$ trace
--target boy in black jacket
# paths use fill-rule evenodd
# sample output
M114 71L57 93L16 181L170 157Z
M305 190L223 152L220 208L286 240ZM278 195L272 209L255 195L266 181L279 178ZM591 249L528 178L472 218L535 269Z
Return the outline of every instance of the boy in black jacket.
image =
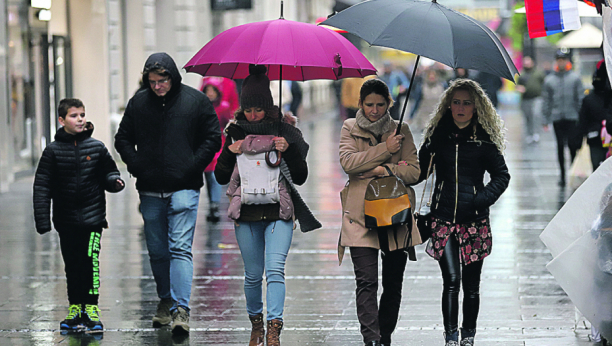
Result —
M99 257L102 228L107 228L105 190L119 193L125 186L115 163L104 144L100 141L92 138L93 124L85 120L84 104L79 99L62 99L58 108L59 121L62 126L55 135L55 141L49 144L44 150L37 169L33 189L33 201L36 230L40 235L51 231L50 213L51 201L53 199L53 223L59 235L62 255L65 265L69 306L68 316L60 324L60 330L82 330L103 331L103 325L100 321L98 303L100 282Z

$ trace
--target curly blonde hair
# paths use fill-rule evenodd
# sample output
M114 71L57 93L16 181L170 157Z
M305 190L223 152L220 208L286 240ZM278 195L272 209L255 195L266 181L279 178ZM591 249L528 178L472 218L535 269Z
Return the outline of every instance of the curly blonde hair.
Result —
M492 141L497 147L502 154L505 148L506 136L506 129L503 121L496 111L492 103L480 85L475 81L468 79L456 79L443 93L433 116L428 123L424 131L423 144L430 138L439 122L446 113L450 113L450 105L455 91L460 90L467 90L474 101L476 115L471 120L475 131L476 127L475 119L489 135Z

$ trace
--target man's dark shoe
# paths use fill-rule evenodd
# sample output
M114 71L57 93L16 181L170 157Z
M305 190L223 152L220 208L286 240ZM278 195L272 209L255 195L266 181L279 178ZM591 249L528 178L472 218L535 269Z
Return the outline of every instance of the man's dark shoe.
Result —
M377 340L373 340L375 341L371 341L365 344L365 346L381 346L382 344Z
M174 303L172 299L168 298L169 299L161 299L159 303L158 303L156 315L152 318L153 328L161 328L162 326L169 325L172 321L172 315L170 311Z
M189 311L180 306L175 310L173 311L172 316L172 333L175 335L184 335L189 334Z

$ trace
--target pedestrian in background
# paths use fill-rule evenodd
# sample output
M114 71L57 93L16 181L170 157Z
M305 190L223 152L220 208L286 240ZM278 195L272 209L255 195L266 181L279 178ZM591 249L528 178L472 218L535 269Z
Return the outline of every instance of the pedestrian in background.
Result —
M267 346L280 346L280 334L284 323L285 279L285 263L291 244L294 226L294 217L297 217L303 231L311 230L321 225L313 226L300 216L310 211L295 189L293 184L301 185L306 181L308 174L306 159L309 147L303 138L301 133L294 125L296 117L282 116L278 107L274 103L265 66L251 65L249 69L250 74L243 82L240 100L241 108L235 113L235 119L226 129L227 138L215 169L215 176L220 184L229 184L227 194L230 199L228 216L234 220L236 237L243 260L245 273L244 288L247 312L252 325L250 346L259 346L264 344L263 300L262 295L262 275L266 274L267 333L265 337ZM271 186L266 191L278 188L280 200L251 204L242 193L242 185L257 180L253 169L239 169L238 157L244 153L256 152L266 146L280 152L282 156L277 186ZM267 165L264 159L257 164ZM277 136L280 127L282 136Z
M363 83L367 80L375 77L372 75L362 78L347 78L343 79L342 83L341 94L341 101L342 105L346 108L347 115L345 116L348 118L355 118L357 112L359 108L359 93Z
M303 95L303 91L301 86L299 82L295 81L291 81L291 86L290 91L291 89L292 98L291 103L289 109L292 115L298 117L298 111L302 103Z
M100 319L100 310L98 306L100 283L100 268L99 264L100 242L103 228L107 228L105 191L120 192L125 185L114 161L103 143L91 137L94 129L92 122L87 122L83 102L77 99L62 99L58 107L59 122L62 126L55 135L55 140L44 149L37 168L33 189L33 201L36 230L40 235L51 231L50 208L53 201L53 223L59 235L61 252L65 267L69 307L69 314L60 324L60 329L64 331L77 330L83 328L92 331L103 331L103 325Z
M426 249L427 253L439 262L443 280L442 307L446 346L459 346L458 316L459 312L459 293L462 285L464 290L463 307L463 321L461 331L461 346L473 346L480 301L479 294L480 278L484 258L491 254L492 242L489 215L489 207L494 204L508 186L510 178L503 154L505 143L505 128L492 103L478 84L470 79L456 79L443 94L434 116L426 127L423 142L419 152L420 173L419 182L427 179L428 169L431 161L436 179L431 207L432 235ZM489 172L490 180L485 186L484 180L485 172Z
M401 110L400 109L399 95L405 93L408 88L410 83L407 78L405 74L399 69L395 67L392 63L387 61L388 62L384 62L383 69L383 73L379 77L387 86L389 88L393 102L389 111L391 116L393 120L399 120Z
M360 90L359 108L355 119L347 119L342 126L339 148L340 164L349 177L348 183L341 193L343 215L341 233L339 243L339 259L341 264L345 247L350 247L350 253L354 268L356 283L356 304L358 317L364 342L367 346L391 345L391 336L397 324L402 293L403 276L409 252L411 260L416 260L413 246L421 243L418 230L404 225L392 227L384 230L366 228L364 211L366 187L372 178L388 175L385 166L407 185L415 184L419 175L419 169L413 137L407 124L402 124L400 135L395 134L398 123L392 119L389 110L393 103L390 92L385 83L377 79L366 80ZM377 301L379 248L382 256L382 282L383 290L379 305ZM410 205L414 205L414 190L408 186Z
M564 187L566 183L565 146L569 148L571 158L570 163L574 160L577 150L582 143L575 143L576 133L576 128L580 109L584 95L584 88L578 74L572 70L572 65L570 60L569 51L566 49L560 49L555 54L556 61L554 66L555 72L550 74L545 78L542 92L543 106L542 110L546 121L545 129L548 129L548 124L552 123L554 129L557 145L557 153L560 170L560 178L557 185Z
M202 90L212 103L218 118L222 135L222 147L225 141L225 137L223 131L230 120L233 116L233 112L230 103L224 100L223 94L221 90L224 90L223 85L219 78L208 78L203 81ZM204 172L209 200L209 212L207 216L207 221L216 222L220 221L219 205L221 197L222 189L221 185L217 182L214 176L214 171L220 150L215 155L211 163L205 168Z
M423 80L420 84L420 97L418 101L418 109L411 120L411 124L414 131L420 133L428 122L436 108L440 95L443 93L447 86L440 76L439 71L433 68L430 68L425 71Z
M474 79L481 86L496 109L498 106L498 100L497 93L503 87L502 79L498 76L488 73L480 71Z
M540 125L537 120L539 116L536 112L535 106L540 97L545 76L543 72L539 71L535 66L533 59L529 56L525 56L523 59L523 72L520 76L515 89L521 94L521 110L523 114L525 132L527 135L526 140L528 144L539 142L539 129Z
M189 333L190 298L193 274L193 262L192 247L204 170L221 146L220 126L212 104L206 95L198 90L181 83L182 78L173 59L165 53L154 53L147 59L143 71L143 79L148 87L137 92L129 101L115 138L115 147L132 175L137 178L136 185L140 199L140 209L144 222L144 231L152 270L160 300L156 313L152 320L153 326L157 328L172 323L172 333L177 334Z
M604 59L598 62L597 67L593 75L593 90L584 98L580 109L577 134L581 143L585 136L589 146L593 170L594 172L606 158L608 148L603 147L601 135L604 120L608 121L612 121L612 90L608 76Z
M221 101L226 101L229 105L229 112L233 115L235 111L239 108L239 97L237 81L228 78L222 77L216 77L206 76L208 77L203 77L202 82L200 89L203 93L206 85L212 84L217 85L219 91L221 95Z

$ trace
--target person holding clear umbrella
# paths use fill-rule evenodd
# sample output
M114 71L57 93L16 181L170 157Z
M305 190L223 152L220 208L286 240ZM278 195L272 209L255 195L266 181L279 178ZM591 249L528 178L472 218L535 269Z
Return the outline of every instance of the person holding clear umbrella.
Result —
M456 79L443 94L433 117L426 127L422 146L418 152L421 171L419 182L427 178L431 161L436 177L431 208L431 223L432 235L425 251L439 262L443 280L442 307L446 346L473 346L480 300L479 295L480 277L484 258L491 253L492 244L489 209L507 188L510 178L503 154L505 144L504 125L492 103L478 83L467 79ZM460 345L458 326L459 304L459 292L462 285L464 290L463 307L463 319ZM485 186L484 179L485 172L489 173L491 180Z

